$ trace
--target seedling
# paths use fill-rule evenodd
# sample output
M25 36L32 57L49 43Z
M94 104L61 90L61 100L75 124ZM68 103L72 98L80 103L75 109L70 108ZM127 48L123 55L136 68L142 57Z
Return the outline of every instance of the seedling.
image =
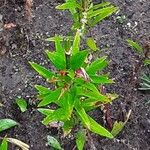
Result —
M150 64L150 60L149 49L150 51L149 42L146 47L145 45L145 51L144 49L141 45L134 41L130 39L127 40L129 46L136 50L137 52L142 58L141 58L144 64L145 65L149 65Z
M68 135L71 131L77 127L80 127L76 135L76 143L79 150L83 149L87 134L88 129L92 132L111 139L114 137L110 132L95 121L92 117L88 115L88 112L92 110L100 107L107 103L111 104L113 100L117 98L117 94L106 93L102 93L100 87L105 84L111 84L115 82L110 79L108 74L102 74L102 70L106 68L108 64L108 60L106 56L101 57L96 59L91 62L89 59L90 51L86 50L80 50L80 43L82 38L89 28L95 25L102 20L118 10L118 8L112 5L108 2L104 2L100 4L95 5L89 0L66 0L65 3L56 7L57 9L66 10L66 9L70 11L72 15L74 22L72 28L72 32L71 36L65 36L65 37L56 35L52 38L48 38L47 41L55 42L55 51L52 52L48 50L46 50L47 57L54 66L56 71L51 71L47 69L43 66L34 62L29 62L32 67L43 77L45 78L48 83L53 85L53 89L39 85L34 86L38 92L37 98L39 99L38 110L41 113L45 116L44 120L41 122L45 125L48 125L58 127L62 127L64 134L64 136ZM94 39L90 38L86 40L89 48L95 51L98 50ZM50 110L51 104L55 104ZM99 76L98 72L101 73Z
M142 83L140 83L141 88L138 88L141 90L150 91L150 74L149 76L145 74L141 77Z
M17 104L21 111L21 112L25 112L27 109L27 102L23 99L21 98L17 98L16 100L16 104Z

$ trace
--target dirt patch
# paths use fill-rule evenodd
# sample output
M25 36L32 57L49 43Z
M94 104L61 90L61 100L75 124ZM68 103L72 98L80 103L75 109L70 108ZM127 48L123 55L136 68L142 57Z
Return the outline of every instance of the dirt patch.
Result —
M46 48L53 50L53 45L43 41L42 39L46 37L52 36L57 33L58 34L66 35L72 23L70 15L66 12L56 11L55 8L60 1L54 0L47 0L45 1L35 0L33 4L33 22L27 22L26 11L24 6L25 2L16 0L4 1L0 3L0 47L4 47L0 50L0 101L5 106L0 108L0 118L11 118L19 122L20 126L0 134L3 136L6 134L10 137L15 137L27 143L31 146L31 150L47 150L51 148L46 147L46 139L47 135L53 135L60 138L58 130L50 130L41 124L42 117L36 110L36 102L35 95L36 93L33 87L36 84L46 84L30 67L28 63L29 60L35 61L44 65L53 70L53 68L46 59L44 52ZM150 150L150 106L145 105L146 101L150 99L150 93L143 93L137 90L138 86L139 80L135 78L139 73L144 71L150 74L150 68L141 68L138 70L134 70L138 64L139 56L127 46L126 39L131 38L137 40L142 44L146 41L150 41L150 16L150 0L125 0L121 1L117 0L109 0L120 8L120 12L117 16L113 16L97 25L88 32L94 37L102 51L108 55L111 61L108 70L110 73L112 78L115 78L116 83L107 88L110 91L117 92L120 96L111 107L113 120L115 120L120 112L120 108L125 111L132 109L132 114L130 119L122 133L114 140L103 139L95 135L92 135L95 146L97 150ZM29 109L24 113L20 113L15 104L15 99L17 96L21 96L27 100ZM74 147L74 143L72 143L70 139L61 140L66 150L70 150ZM3 30L2 26L7 23L12 23L16 24L16 27L9 30ZM118 16L122 16L125 15L125 19L122 24L115 18ZM96 119L101 118L98 116L99 111L94 113ZM8 149L13 150L18 149L11 145ZM96 52L95 57L100 56L102 52ZM88 147L87 147L87 149L93 149Z

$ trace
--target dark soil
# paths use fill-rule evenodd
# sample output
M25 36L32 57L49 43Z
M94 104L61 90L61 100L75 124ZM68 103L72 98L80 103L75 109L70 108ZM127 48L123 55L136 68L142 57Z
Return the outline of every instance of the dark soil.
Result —
M44 80L39 77L28 64L28 61L31 60L45 65L52 69L53 68L46 59L44 52L46 48L53 50L53 46L41 39L59 34L65 35L68 33L72 23L70 15L66 12L59 11L55 10L55 6L57 6L60 1L54 0L34 0L33 11L33 18L31 22L27 21L26 11L24 7L24 0L1 0L0 3L0 102L5 106L0 108L0 118L11 118L20 123L20 127L15 127L0 134L1 137L5 136L12 137L19 139L30 145L30 150L49 150L50 148L46 146L46 139L47 135L53 135L60 138L59 133L57 130L47 128L41 124L42 116L36 111L36 93L33 86L36 84L45 84ZM107 88L109 91L118 93L121 96L115 101L111 107L113 121L116 120L121 111L126 112L130 109L132 109L132 113L130 118L123 131L119 134L117 138L113 140L104 139L95 135L92 135L94 146L87 146L87 149L95 150L150 150L150 106L145 104L150 98L150 93L146 92L142 92L138 90L139 84L139 75L143 72L150 74L150 68L140 67L140 58L134 51L127 46L126 39L131 38L144 45L145 42L150 40L150 0L108 0L120 8L120 12L116 15L113 15L90 30L89 35L93 36L97 42L99 47L108 55L111 61L108 70L110 73L112 78L115 78L116 83ZM15 98L20 96L26 99L28 103L28 109L25 113L21 113L15 104ZM75 144L68 138L67 140L60 139L63 147L67 150L72 150ZM17 26L10 29L3 29L3 25L8 23L13 23ZM121 23L115 18L118 16L122 16L125 15L126 19ZM93 112L94 119L99 118L99 113ZM13 150L18 149L10 144L9 150ZM95 56L101 55L101 52L97 52Z

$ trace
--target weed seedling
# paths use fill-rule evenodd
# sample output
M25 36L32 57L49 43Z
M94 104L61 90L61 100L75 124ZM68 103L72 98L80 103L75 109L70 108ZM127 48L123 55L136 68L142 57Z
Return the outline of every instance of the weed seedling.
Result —
M72 36L65 36L65 37L56 35L52 38L48 38L47 41L53 41L55 44L55 51L52 52L46 49L46 53L49 60L55 67L55 71L51 71L40 65L34 62L30 62L30 64L41 76L45 78L48 83L53 85L53 89L48 88L41 85L35 85L36 90L37 88L39 101L38 107L38 111L42 113L45 117L42 122L44 125L48 125L58 127L62 127L65 136L69 134L74 129L78 129L76 136L76 144L78 149L81 150L83 149L87 134L88 130L99 135L112 139L113 137L112 133L95 121L88 113L90 111L100 107L106 104L111 104L113 100L117 98L117 94L105 93L102 92L100 87L106 84L110 84L115 82L109 78L108 74L102 74L103 69L107 67L108 61L106 56L100 57L102 58L97 58L91 62L89 59L90 51L86 49L81 51L80 48L81 40L90 27L95 25L102 20L118 10L118 8L112 5L108 2L103 2L103 3L94 5L90 0L66 0L65 3L56 7L58 9L64 10L68 10L71 12L74 22L72 28ZM89 48L95 51L98 50L94 39L90 38L86 40ZM97 72L101 72L100 76Z

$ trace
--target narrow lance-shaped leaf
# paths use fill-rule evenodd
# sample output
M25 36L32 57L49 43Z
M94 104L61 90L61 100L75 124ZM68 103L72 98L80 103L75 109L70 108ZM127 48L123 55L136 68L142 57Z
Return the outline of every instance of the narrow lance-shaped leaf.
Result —
M80 32L79 29L76 33L73 43L72 50L72 55L74 55L79 52L80 38Z
M90 74L94 75L97 71L100 71L105 68L108 64L107 57L105 56L103 57L98 59L90 64L86 69L87 73Z
M36 90L38 90L39 94L50 94L52 91L46 87L45 87L41 85L35 85Z
M77 112L80 117L82 122L84 123L87 128L90 128L90 122L88 117L85 111L81 106L80 100L78 99L76 99L75 106L75 108Z
M13 127L17 125L19 124L15 121L11 119L0 119L0 132Z
M110 79L109 79L107 75L99 75L101 76L94 75L90 75L91 82L98 84L110 84L114 83L114 81Z
M60 5L56 6L56 9L64 10L72 8L72 9L79 8L80 8L80 5L78 4L74 1L71 2L71 1L64 3Z
M102 136L104 136L111 139L113 138L113 135L107 130L99 124L89 116L88 115L90 122L90 130L93 132Z
M96 45L96 43L94 39L92 38L88 38L86 42L90 49L94 50L92 51L97 51L98 49Z
M113 6L108 6L108 7L96 10L92 12L88 13L88 17L89 19L98 15L102 15L105 14L106 15L107 14L108 15L113 13L115 9L115 12L117 8Z
M0 146L0 150L8 150L8 143L6 139L7 138L4 138Z
M42 114L47 116L52 114L54 111L55 110L43 108L38 108L40 109L36 109L41 113L42 113Z
M55 67L60 70L64 70L66 67L66 60L63 60L65 59L61 57L58 53L52 52L51 52L47 50L46 53L48 57Z
M80 66L81 68L88 54L88 51L84 50L85 51L81 51L72 56L70 62L71 69L75 70L80 68Z
M111 14L115 12L119 9L118 8L113 6L111 7L107 7L100 10L98 10L95 14L95 10L92 14L88 15L90 16L90 18L94 16L96 16L90 20L89 23L90 26L94 26L101 21L107 17L110 17L108 16L113 15ZM97 16L95 15L98 14Z
M61 146L57 139L53 137L48 135L47 138L47 144L52 147L58 150L63 150L61 147Z
M150 59L145 59L144 61L144 65L150 65Z
M39 103L38 107L46 106L47 105L53 102L56 103L59 98L61 93L61 89L56 89L56 90L51 92L51 93L44 97L44 99Z
M57 37L56 35L55 42L56 53L66 62L65 54L65 50L63 48L61 44L61 40L58 35Z
M140 53L143 52L143 48L136 42L130 39L127 40L129 46L130 46L136 50L136 51Z
M77 133L76 138L76 143L78 150L83 150L86 139L86 131L82 129L83 130L79 130Z
M27 103L24 99L20 98L18 98L17 100L16 98L16 103L19 107L21 111L21 112L25 112L27 109Z
M48 70L44 67L38 64L33 62L29 62L32 67L42 76L47 79L50 79L54 74L50 71Z

